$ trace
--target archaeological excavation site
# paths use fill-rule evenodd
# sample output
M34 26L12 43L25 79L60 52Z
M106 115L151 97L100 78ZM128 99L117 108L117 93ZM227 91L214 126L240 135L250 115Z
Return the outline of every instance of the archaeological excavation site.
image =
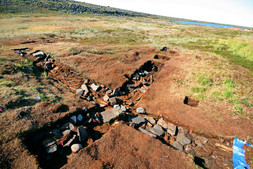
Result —
M225 169L248 169L253 166L253 49L253 29L242 27L215 27L182 23L186 20L137 12L69 0L6 0L0 2L0 134L0 169L73 169L180 169L184 168Z

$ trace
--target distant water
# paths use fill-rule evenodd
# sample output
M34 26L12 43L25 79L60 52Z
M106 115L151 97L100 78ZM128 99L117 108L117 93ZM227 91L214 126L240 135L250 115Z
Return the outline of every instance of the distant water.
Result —
M197 25L208 26L213 27L217 27L232 28L240 28L238 27L225 25L217 24L210 23L198 22L184 21L176 20L172 20L175 22L188 24Z

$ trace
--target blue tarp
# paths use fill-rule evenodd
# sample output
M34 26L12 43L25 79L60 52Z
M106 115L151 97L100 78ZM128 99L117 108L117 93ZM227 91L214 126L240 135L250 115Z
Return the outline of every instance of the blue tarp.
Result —
M249 169L249 165L246 163L245 158L245 150L243 149L243 145L245 144L249 146L253 147L253 145L247 144L247 143L236 138L235 137L233 144L233 163L234 169Z

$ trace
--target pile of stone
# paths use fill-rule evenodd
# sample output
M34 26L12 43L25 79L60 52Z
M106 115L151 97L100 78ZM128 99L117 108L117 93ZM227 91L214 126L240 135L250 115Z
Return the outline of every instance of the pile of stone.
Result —
M170 144L176 149L187 152L191 151L191 146L198 146L202 147L204 145L208 142L208 139L202 136L199 136L193 133L189 133L189 131L175 125L167 122L162 118L157 119L146 115L143 115L146 113L144 108L140 107L136 109L136 113L140 115L128 116L129 125L146 134L150 135L151 137L158 138L163 138L163 139L168 141L169 145Z
M98 124L100 123L100 119L98 115L98 114L93 113L89 113L85 110L83 114L74 115L70 117L69 122L68 122L53 129L43 135L42 144L43 149L47 155L47 158L50 159L54 154L59 153L63 153L68 152L69 148L73 153L77 153L80 149L82 149L87 142L91 137L88 128L84 126L89 126L89 124Z

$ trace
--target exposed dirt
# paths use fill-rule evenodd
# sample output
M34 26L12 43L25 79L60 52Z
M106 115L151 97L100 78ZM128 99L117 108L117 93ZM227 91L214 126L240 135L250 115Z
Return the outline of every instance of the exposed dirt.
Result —
M184 78L185 74L194 69L194 65L196 62L192 56L186 55L181 55L171 58L169 62L166 62L162 70L157 77L155 81L150 89L143 97L139 104L139 106L146 108L148 113L153 114L158 116L162 115L166 119L171 122L184 126L195 131L204 133L211 136L219 135L220 134L224 136L234 136L240 133L240 136L245 137L249 136L253 138L253 123L249 119L237 116L230 115L232 114L227 111L225 104L216 105L210 104L207 102L200 102L198 107L192 107L188 105L184 104L184 100L188 93L182 93L182 91L177 91L178 87L177 86L178 84L172 78ZM216 111L222 112L222 120L217 120L211 117L211 112L215 111L214 110L214 106Z
M107 133L99 140L90 146L84 149L77 154L72 156L68 164L63 168L79 168L83 166L89 166L89 168L194 168L195 165L192 158L189 156L173 149L167 146L147 135L141 133L128 126L123 124L119 124Z
M88 87L94 82L100 85L105 84L102 90L96 92L92 91L91 95L97 98L93 103L85 101L86 98L81 96L79 102L74 104L70 103L53 105L43 102L35 106L31 109L31 113L37 113L33 120L40 128L36 131L28 131L22 136L26 137L24 142L32 155L39 154L38 161L41 168L59 168L63 166L66 168L78 168L81 166L89 166L89 168L195 168L193 161L202 167L212 168L221 167L231 167L232 152L220 151L215 145L219 140L210 138L222 133L226 136L233 136L239 133L242 136L248 136L252 137L253 126L251 121L243 118L233 118L227 114L223 114L223 121L219 121L212 119L208 113L213 107L207 103L199 102L192 107L188 102L184 105L185 95L176 91L176 87L173 81L173 77L183 77L185 72L190 71L193 67L193 61L186 55L180 55L175 51L162 52L156 49L144 48L137 47L129 51L118 54L113 59L111 56L102 54L93 54L85 52L79 55L72 55L58 58L62 62L54 61L55 68L47 73L58 88L67 93L68 98L79 97L73 93L83 84L85 77L79 74L75 67L81 72L86 72L90 80ZM101 110L96 110L93 112L101 112L102 110L111 108L108 102L101 101L104 94L104 89L108 89L107 85L112 89L121 89L123 95L118 97L123 100L123 105L128 106L127 102L140 103L136 106L130 106L134 114L137 106L145 107L148 114L152 114L156 118L163 116L166 121L185 127L184 133L188 135L186 136L196 138L191 135L192 131L206 136L210 139L207 145L204 147L191 144L192 152L186 152L195 156L194 160L188 155L173 149L167 145L172 145L175 138L166 136L160 140L154 139L148 135L145 135L123 124L116 126L109 124L88 126L92 140L85 143L86 148L82 150L77 154L72 154L66 158L65 154L69 151L62 150L60 155L52 158L48 161L40 148L39 143L29 139L42 133L49 129L48 123L54 127L66 121L71 115L83 112L83 107L86 106L90 108L94 105L98 107L103 103L106 107ZM147 69L150 73L136 81L133 81L134 73L143 71ZM150 83L143 93L139 90L146 86L139 83L145 81ZM126 86L135 84L137 91L129 91ZM5 74L13 72L11 66L6 66ZM231 147L231 137L226 137L226 144ZM48 49L53 46L47 44L40 49ZM36 45L37 41L30 41L29 45ZM223 112L223 105L219 105L218 110ZM37 63L36 66L45 68L43 64ZM35 61L31 56L27 56L31 60ZM43 112L48 113L46 117ZM27 153L23 156L29 156Z

